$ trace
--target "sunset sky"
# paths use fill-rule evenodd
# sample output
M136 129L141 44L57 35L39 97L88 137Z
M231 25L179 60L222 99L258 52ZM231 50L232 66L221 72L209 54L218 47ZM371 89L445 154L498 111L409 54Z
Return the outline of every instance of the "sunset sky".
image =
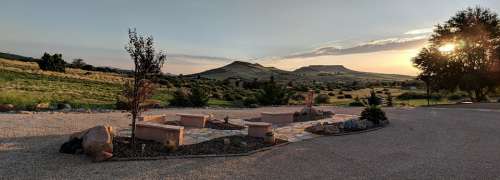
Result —
M391 0L380 1L362 0L353 1L315 0L308 1L298 0L222 0L198 1L192 0L180 1L152 0L139 1L117 0L89 0L85 1L59 0L2 0L0 8L0 21L2 25L0 29L0 51L35 57L40 57L43 52L62 53L66 61L70 61L74 58L82 58L87 62L95 65L128 68L133 64L123 48L127 41L127 28L136 27L139 32L153 35L158 49L166 49L169 55L163 71L176 74L187 74L201 71L227 64L234 60L251 61L288 70L312 64L340 64L352 69L363 71L415 75L418 71L412 67L410 60L426 42L434 25L445 21L458 11L467 7L479 5L500 13L500 0L425 0L413 1Z

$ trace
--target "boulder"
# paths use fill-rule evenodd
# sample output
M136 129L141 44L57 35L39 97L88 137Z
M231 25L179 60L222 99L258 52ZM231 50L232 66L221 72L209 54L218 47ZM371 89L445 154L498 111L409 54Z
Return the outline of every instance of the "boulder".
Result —
M329 124L330 125L325 125L324 132L327 134L335 134L340 133L340 130L337 125Z
M365 119L360 119L353 121L355 122L358 129L366 129L367 127L367 120Z
M6 112L14 110L15 106L11 104L0 104L0 112Z
M40 103L35 106L35 110L39 111L42 110L49 110L50 108L50 104L48 103Z
M112 127L108 126L104 126L100 125L89 129L84 134L82 138L82 146L85 153L90 156L96 161L102 161L108 159L112 157L113 147L113 139L114 133L113 135Z

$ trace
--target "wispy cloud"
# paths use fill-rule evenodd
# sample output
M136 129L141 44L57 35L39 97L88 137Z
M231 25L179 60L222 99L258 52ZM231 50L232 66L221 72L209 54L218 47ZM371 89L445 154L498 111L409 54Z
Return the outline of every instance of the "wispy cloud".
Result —
M423 28L421 29L416 29L408 31L403 34L407 35L416 35L427 34L432 33L434 28Z
M422 47L426 42L429 36L425 35L419 35L421 36L403 37L391 38L376 40L360 43L354 46L346 48L340 48L337 46L328 46L317 48L311 51L293 54L288 56L282 57L282 59L295 58L302 58L320 56L334 55L357 54L375 52L379 51L396 50L409 49Z

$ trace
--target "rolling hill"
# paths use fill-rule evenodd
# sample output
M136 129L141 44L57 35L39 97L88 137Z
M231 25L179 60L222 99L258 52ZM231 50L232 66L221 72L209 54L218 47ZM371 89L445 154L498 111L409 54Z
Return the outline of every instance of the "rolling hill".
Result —
M213 69L198 73L193 74L188 76L194 77L198 76L211 79L223 80L229 78L237 78L245 80L251 80L255 79L262 80L268 79L272 76L278 81L291 81L306 82L310 81L325 82L342 82L363 81L367 82L376 81L403 81L413 79L415 78L411 76L392 74L388 74L364 72L357 71L349 69L341 65L312 65L299 68L293 71L287 71L272 67L266 67L259 64L240 61L235 61L223 67Z

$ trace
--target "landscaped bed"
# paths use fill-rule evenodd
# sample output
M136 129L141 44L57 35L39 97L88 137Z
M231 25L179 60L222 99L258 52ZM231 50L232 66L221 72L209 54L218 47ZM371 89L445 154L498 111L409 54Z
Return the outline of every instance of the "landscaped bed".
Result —
M218 120L208 120L205 125L205 128L207 128L221 130L240 130L245 128L244 126L236 124L234 124L230 122L226 122ZM181 121L167 121L165 124L169 125L182 126L180 122Z
M221 155L240 154L247 153L264 148L266 148L281 144L288 142L280 139L276 139L275 143L266 143L263 138L259 138L247 136L226 136L195 144L187 145L182 145L176 148L168 148L162 144L154 141L136 139L135 147L131 147L130 138L128 137L116 137L113 141L113 159L150 157L175 156L209 155Z

